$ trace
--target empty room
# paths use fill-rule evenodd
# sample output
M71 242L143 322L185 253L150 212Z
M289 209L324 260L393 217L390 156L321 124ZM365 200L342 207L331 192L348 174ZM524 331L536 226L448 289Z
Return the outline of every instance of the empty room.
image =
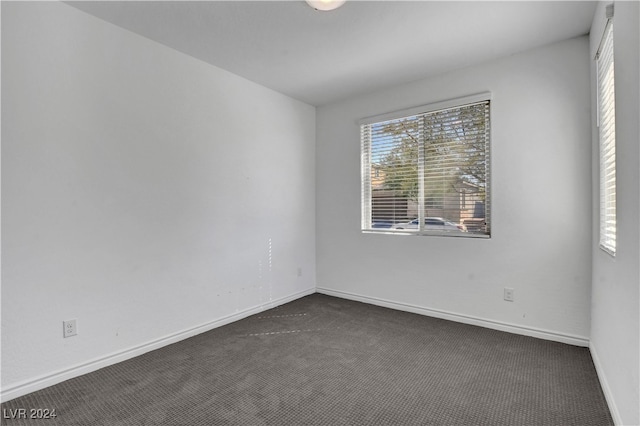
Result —
M640 1L446 1L1 1L1 424L17 425L640 425Z

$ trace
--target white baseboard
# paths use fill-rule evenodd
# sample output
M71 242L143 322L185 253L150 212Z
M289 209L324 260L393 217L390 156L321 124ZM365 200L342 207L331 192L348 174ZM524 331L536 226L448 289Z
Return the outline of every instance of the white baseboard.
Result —
M362 302L408 312L514 333L578 346L589 347L589 340L585 337L569 335L535 328L526 327L435 309L428 308L347 292L325 288L309 289L244 310L189 329L183 330L149 342L104 356L81 364L8 386L0 391L0 401L4 402L108 366L130 359L148 352L239 320L263 311L289 302L316 292L328 295ZM591 348L592 357L614 420L616 424L621 424L617 411L594 349Z
M59 383L135 357L143 354L228 324L308 295L315 293L315 289L311 288L294 294L270 301L189 329L183 330L143 344L110 354L66 369L60 370L15 384L5 387L0 393L0 401L4 402Z
M428 308L394 301L326 288L318 287L316 291L323 294L362 302L394 309L453 321L507 332L522 335L584 347L589 347L589 339L586 337L566 334L532 327L528 327L487 319L436 309Z
M589 345L590 352L600 384L612 418L615 425L623 425L621 417L614 399L599 358L596 350L592 341Z

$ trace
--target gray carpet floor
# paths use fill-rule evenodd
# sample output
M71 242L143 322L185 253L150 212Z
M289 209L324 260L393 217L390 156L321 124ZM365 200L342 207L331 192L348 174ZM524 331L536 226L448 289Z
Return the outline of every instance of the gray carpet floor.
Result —
M314 294L279 307L126 361L1 404L4 413L18 409L56 409L57 418L50 420L2 419L5 425L436 425L613 425L588 349L398 311L318 294Z

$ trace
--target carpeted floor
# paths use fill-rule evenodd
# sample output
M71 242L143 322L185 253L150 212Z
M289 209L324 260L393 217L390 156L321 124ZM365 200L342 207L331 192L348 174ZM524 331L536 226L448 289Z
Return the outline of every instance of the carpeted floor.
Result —
M5 425L265 425L608 425L612 423L588 349L511 334L388 309L318 294L314 294L279 307L146 354L2 404L3 418L24 409L55 409L57 417L51 420L2 419Z

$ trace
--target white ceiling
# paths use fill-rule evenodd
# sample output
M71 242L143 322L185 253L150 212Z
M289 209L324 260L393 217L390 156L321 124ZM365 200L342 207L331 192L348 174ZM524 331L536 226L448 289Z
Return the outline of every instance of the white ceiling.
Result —
M98 1L68 2L74 7L182 52L305 102L319 106L377 89L407 82L588 33L595 9L595 2L571 1L471 1L350 1L333 12L317 12L301 1Z

